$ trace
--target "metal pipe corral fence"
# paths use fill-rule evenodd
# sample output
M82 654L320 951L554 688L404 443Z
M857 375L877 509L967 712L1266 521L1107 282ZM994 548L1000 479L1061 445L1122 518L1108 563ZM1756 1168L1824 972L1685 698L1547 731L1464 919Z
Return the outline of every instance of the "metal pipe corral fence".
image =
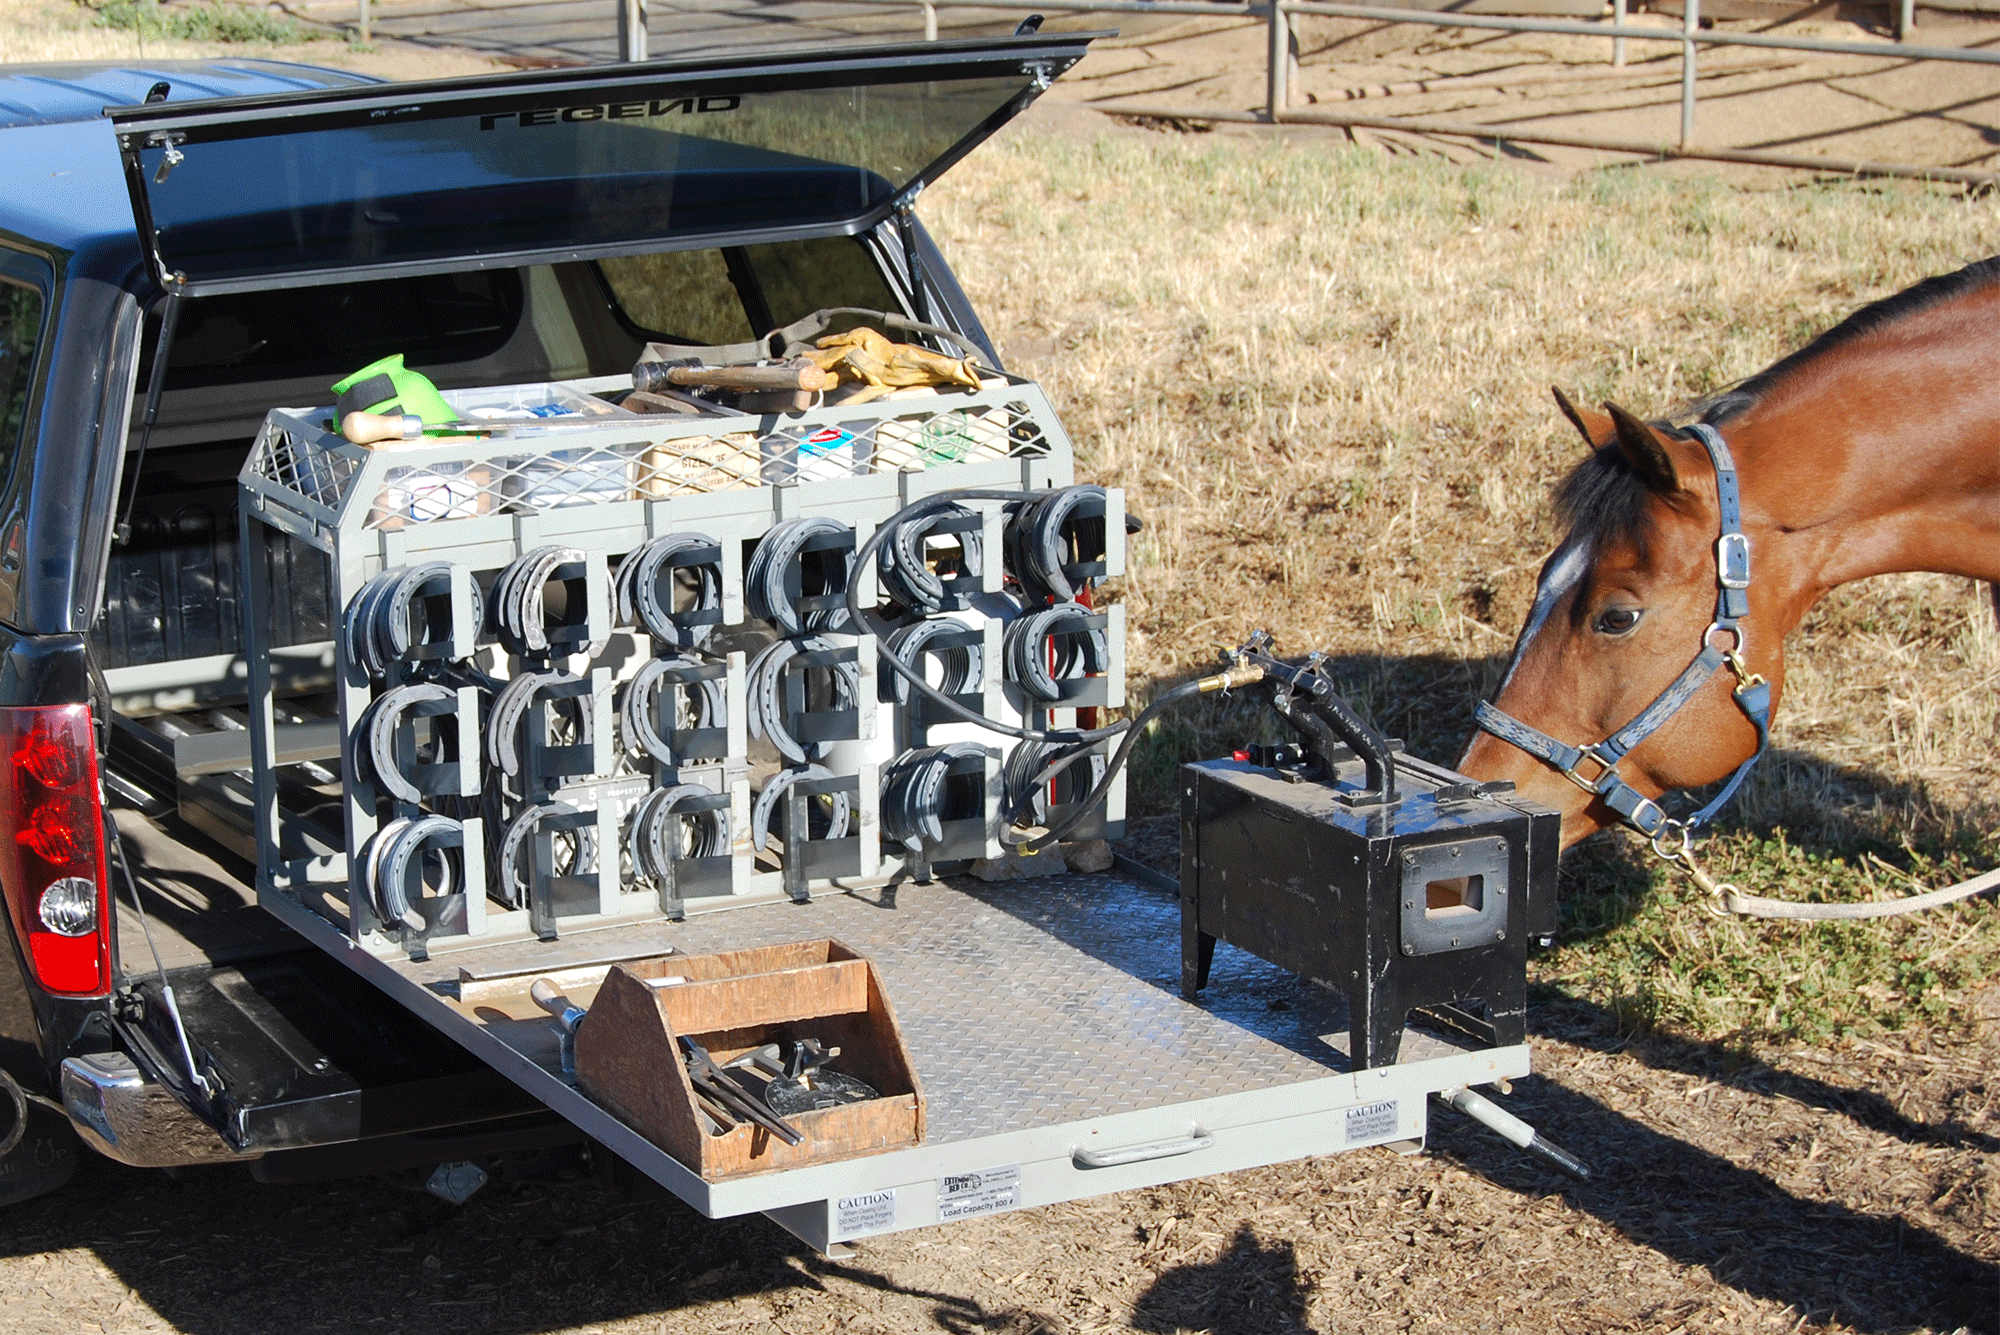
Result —
M1252 3L1216 3L1211 0L845 0L849 3L921 9L926 39L936 40L939 8L1040 13L1170 14L1231 18L1268 25L1265 107L1258 113L1122 103L1091 103L1096 109L1114 114L1162 119L1238 123L1333 125L1584 148L1627 154L1740 163L1850 175L1927 179L1989 189L2000 182L2000 173L1699 145L1695 131L1700 48L1731 46L1912 61L2000 65L2000 50L1916 45L1905 40L1915 27L1914 0L1886 0L1896 26L1896 43L1872 43L1700 29L1700 0L1685 0L1679 29L1636 26L1627 21L1627 0L1615 0L1612 21L1469 14L1319 0L1258 0ZM1567 134L1510 124L1451 121L1428 116L1375 117L1290 107L1298 57L1293 19L1300 15L1356 19L1379 23L1604 38L1611 43L1611 67L1624 68L1627 41L1677 44L1682 49L1679 144ZM623 33L627 8L644 0L618 0Z

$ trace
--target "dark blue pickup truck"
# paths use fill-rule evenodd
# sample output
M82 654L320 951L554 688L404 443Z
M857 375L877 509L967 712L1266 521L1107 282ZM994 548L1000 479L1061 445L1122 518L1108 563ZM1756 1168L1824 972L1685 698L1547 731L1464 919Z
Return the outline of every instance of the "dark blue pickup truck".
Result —
M1091 599L1124 565L1122 494L1075 483L1073 449L1040 388L1007 372L912 206L918 193L1083 57L1089 37L1028 33L1003 38L743 55L394 85L273 63L0 69L0 1204L59 1187L87 1147L136 1167L235 1162L266 1182L402 1169L460 1200L498 1166L560 1162L642 1173L714 1218L760 1210L813 1245L1370 1145L1421 1146L1430 1093L1527 1074L1520 1019L1529 885L1552 881L1554 816L1398 755L1413 797L1394 814L1354 814L1325 786L1225 760L1230 780L1376 841L1412 837L1396 894L1343 947L1455 997L1465 951L1489 957L1485 1022L1402 1034L1413 999L1346 1018L1372 987L1358 962L1310 982L1204 934L1192 899L1128 875L956 884L941 873L1004 861L1014 822L1116 838L1124 800L1107 711L1124 706L1124 610ZM1228 907L1250 863L1287 904L1334 864L1296 839L1238 841L1236 864L1199 873L1199 820L1183 839L1205 906ZM1300 935L1253 897L1230 911L1255 943ZM1472 837L1494 819L1540 834Z

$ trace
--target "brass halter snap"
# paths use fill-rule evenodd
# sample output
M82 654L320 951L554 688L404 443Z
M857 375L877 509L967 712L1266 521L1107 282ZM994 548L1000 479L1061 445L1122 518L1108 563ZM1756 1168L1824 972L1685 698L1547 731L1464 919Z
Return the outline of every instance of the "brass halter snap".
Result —
M1743 655L1747 645L1741 625L1726 625L1716 620L1704 631L1702 642L1705 648L1717 648L1714 642L1716 635L1725 633L1731 637L1731 647L1717 650L1737 680L1733 692L1739 696L1745 691L1767 684L1765 678L1749 669Z

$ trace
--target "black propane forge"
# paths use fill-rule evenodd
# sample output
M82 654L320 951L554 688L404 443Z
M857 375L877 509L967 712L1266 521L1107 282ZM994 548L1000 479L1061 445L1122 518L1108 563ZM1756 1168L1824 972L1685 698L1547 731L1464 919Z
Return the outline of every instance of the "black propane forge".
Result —
M1296 666L1272 657L1270 635L1261 632L1232 653L1208 690L1253 685L1299 738L1295 743L1249 746L1230 757L1181 766L1181 823L1182 991L1191 1001L1207 982L1216 942L1222 940L1346 996L1353 1070L1394 1065L1411 1011L1429 1025L1497 1046L1524 1042L1526 961L1529 942L1550 943L1555 931L1559 813L1514 795L1512 783L1482 783L1403 753L1400 742L1382 737L1336 693L1317 653ZM1469 1088L1439 1097L1567 1172L1586 1177L1584 1166Z

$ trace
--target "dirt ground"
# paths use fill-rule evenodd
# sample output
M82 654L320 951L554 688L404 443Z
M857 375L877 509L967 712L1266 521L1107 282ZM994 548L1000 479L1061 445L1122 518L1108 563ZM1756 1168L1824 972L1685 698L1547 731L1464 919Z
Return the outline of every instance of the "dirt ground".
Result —
M1606 1016L1581 1003L1549 999L1533 1011L1538 1077L1516 1083L1511 1105L1597 1169L1586 1185L1564 1181L1452 1112L1435 1112L1429 1152L1409 1159L1378 1149L864 1241L849 1260L824 1260L761 1218L709 1223L672 1200L633 1201L596 1183L495 1183L461 1209L368 1180L288 1187L254 1185L232 1170L205 1170L174 1179L93 1162L66 1191L0 1216L0 1332L177 1331L214 1335L255 1331L460 1332L922 1332L1076 1335L1114 1331L1279 1335L1289 1332L1935 1331L2000 1329L2000 1268L1992 1225L2000 1197L2000 1099L1990 1078L2000 1033L1968 1046L1745 1053L1674 1042L1626 1043Z
M638 1199L594 1180L500 1179L460 1209L375 1179L287 1187L254 1185L235 1169L167 1176L91 1161L65 1192L0 1213L0 1332L270 1331L465 1332L930 1331L1065 1335L1122 1330L1258 1335L1297 1331L2000 1331L2000 987L1984 993L1968 1037L1918 1033L1818 1048L1753 1049L1629 1035L1596 1001L1545 989L1530 1012L1538 1076L1517 1083L1509 1104L1597 1169L1591 1183L1568 1183L1452 1112L1435 1110L1429 1151L1411 1158L1374 1150L865 1241L848 1260L822 1259L761 1218L710 1223L669 1199ZM1730 75L1705 123L1814 152L1990 166L2000 72L1916 69L1887 58L1836 78L1809 64ZM1079 104L1111 96L1250 107L1260 99L1259 35L1186 23L1108 44L1036 115L1031 129L1073 136L1146 133ZM1325 105L1351 90L1534 66L1542 75L1603 58L1603 45L1330 26L1305 29L1303 90ZM1524 83L1383 97L1383 107L1462 116L1543 116L1589 133L1664 135L1676 121L1671 85ZM483 59L388 46L370 55L319 43L293 55L398 76L482 69ZM1487 155L1462 141L1361 132L1388 151ZM1509 159L1546 174L1589 166L1592 154L1516 149ZM111 36L67 30L57 56L111 55ZM41 21L39 7L0 0L16 41ZM1759 169L1728 169L1743 185L1780 186L1798 177ZM1347 138L1342 130L1286 129L1293 138Z
M1494 33L1306 17L1299 20L1292 110L1304 115L1337 112L1375 116L1421 116L1473 123L1503 122L1551 133L1649 144L1679 141L1680 61L1673 43L1629 41L1626 66L1613 69L1609 39ZM2000 67L1915 63L1897 58L1878 9L1859 22L1839 21L1822 5L1795 22L1724 20L1716 29L1879 44L1883 56L1836 56L1736 47L1704 48L1699 64L1695 144L1978 170L1993 167L2000 124ZM1205 111L1247 111L1264 106L1266 30L1256 25L1195 19L1104 41L1050 96L1064 105L1166 107ZM1396 152L1434 152L1458 159L1499 153L1491 144L1398 130L1293 127L1283 133L1351 138ZM1934 47L1988 46L2000 33L1995 18L1925 11L1911 40ZM1638 160L1631 155L1513 142L1504 151L1515 162L1562 171ZM1669 168L1771 187L1801 179L1798 172L1686 162ZM1678 18L1637 14L1633 24L1677 32Z

